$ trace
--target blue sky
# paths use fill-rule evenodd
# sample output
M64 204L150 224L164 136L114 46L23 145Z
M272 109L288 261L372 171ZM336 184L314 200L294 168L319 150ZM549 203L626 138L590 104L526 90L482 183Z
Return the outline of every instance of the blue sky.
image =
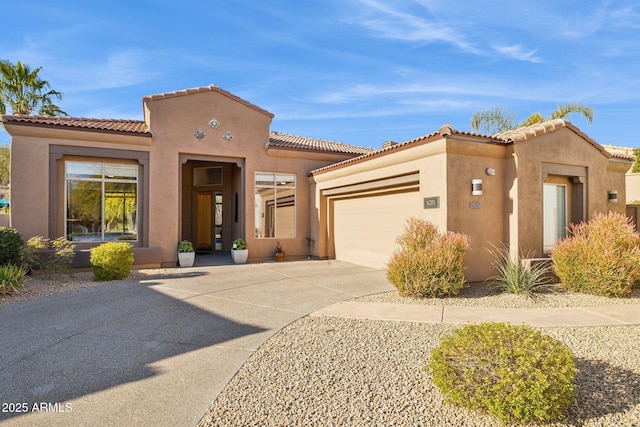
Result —
M596 110L593 125L577 114L568 119L601 144L639 147L636 125L640 119L640 7L635 0L620 0L509 2L502 0L465 1L447 0L302 0L167 1L163 0L93 1L29 1L4 3L0 31L0 59L44 67L40 75L65 95L59 106L73 117L142 119L142 96L215 84L275 114L271 130L377 148L386 140L401 142L436 131L446 122L461 130L469 130L472 112L498 106L517 113L520 120L534 112L548 113L561 103L582 103ZM10 136L2 130L0 144L10 143Z

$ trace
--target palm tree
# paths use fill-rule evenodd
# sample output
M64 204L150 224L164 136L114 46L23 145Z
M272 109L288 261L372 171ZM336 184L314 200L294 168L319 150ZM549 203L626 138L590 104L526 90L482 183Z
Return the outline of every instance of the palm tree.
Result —
M40 115L54 116L69 115L59 108L53 101L61 99L63 93L50 89L49 82L40 78L37 74L42 70L42 66L32 70L29 66L18 61L15 65L7 61L0 61L0 114L6 114L9 107L12 111L12 114L31 114L35 111Z
M481 131L486 134L494 134L504 132L509 130L542 122L548 120L563 118L572 113L578 113L583 115L589 123L592 123L594 113L592 109L580 104L567 104L559 105L554 111L550 113L549 118L545 118L541 113L534 113L521 122L515 123L516 113L507 113L504 109L498 108L483 111L475 112L471 119L471 126L473 131Z

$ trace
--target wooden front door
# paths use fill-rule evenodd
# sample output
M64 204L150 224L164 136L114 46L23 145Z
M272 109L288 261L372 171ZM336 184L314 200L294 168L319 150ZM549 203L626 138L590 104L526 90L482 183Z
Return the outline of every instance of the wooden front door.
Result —
M210 191L198 191L196 194L195 224L196 222L196 250L213 250L213 193Z

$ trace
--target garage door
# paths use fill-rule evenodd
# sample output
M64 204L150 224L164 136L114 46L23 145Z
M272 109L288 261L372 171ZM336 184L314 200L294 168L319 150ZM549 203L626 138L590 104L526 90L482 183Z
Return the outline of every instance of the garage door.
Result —
M423 212L422 202L418 191L405 192L334 200L333 221L333 237L336 259L375 268L384 268L396 246L395 240L403 231L407 219L412 216L418 216Z

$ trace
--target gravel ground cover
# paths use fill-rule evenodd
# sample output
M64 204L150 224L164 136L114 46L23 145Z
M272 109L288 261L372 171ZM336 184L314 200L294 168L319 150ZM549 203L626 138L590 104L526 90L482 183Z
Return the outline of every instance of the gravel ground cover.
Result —
M444 403L441 394L421 368L428 363L429 351L438 344L442 336L452 330L453 325L305 317L284 329L267 342L247 361L206 413L199 426L461 426L501 426L497 418ZM565 328L546 328L542 330L567 344L573 350L579 371L577 376L578 398L565 421L554 426L640 426L640 326L615 327Z
M307 317L293 323L270 339L248 360L206 413L199 426L430 426L501 426L497 418L445 403L441 394L421 368L428 364L429 353L455 325ZM570 346L576 358L578 369L577 383L579 391L576 402L565 421L554 426L640 426L640 326L574 328L562 327L541 329ZM555 286L533 297L501 293L482 283L465 288L456 298L401 298L395 291L358 298L354 301L515 308L556 307L640 304L640 291L636 290L630 298L609 298L565 292Z
M354 301L434 305L440 306L444 305L467 306L511 308L560 307L585 307L619 305L640 304L640 289L634 289L631 295L626 298L611 298L563 291L558 285L551 286L543 292L536 293L532 298L522 295L503 293L485 284L474 284L464 288L457 297L441 298L410 298L400 297L396 291L387 292L358 298Z

